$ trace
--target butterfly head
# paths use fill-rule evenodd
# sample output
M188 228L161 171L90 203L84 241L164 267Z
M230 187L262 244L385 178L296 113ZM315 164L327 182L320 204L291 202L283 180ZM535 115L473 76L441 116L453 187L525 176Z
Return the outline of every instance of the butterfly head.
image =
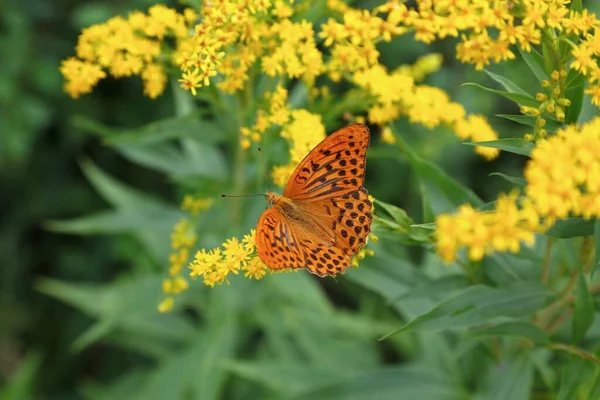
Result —
M265 195L267 201L270 206L275 206L279 201L281 197L281 195L271 191L267 191L267 192Z

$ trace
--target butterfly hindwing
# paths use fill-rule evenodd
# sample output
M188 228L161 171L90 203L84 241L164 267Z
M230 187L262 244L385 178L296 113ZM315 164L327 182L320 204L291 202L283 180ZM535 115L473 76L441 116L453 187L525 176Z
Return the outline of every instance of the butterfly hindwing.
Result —
M297 268L301 268L305 266L305 260L303 251L291 224L287 220L276 208L270 208L263 213L257 224L256 241L256 246L258 254L262 261L272 269Z
M366 152L370 142L369 129L363 124L353 124L340 129L327 137L309 153L293 172L284 190L284 196L296 200L305 200L309 201L340 196L354 191L363 186L366 163Z

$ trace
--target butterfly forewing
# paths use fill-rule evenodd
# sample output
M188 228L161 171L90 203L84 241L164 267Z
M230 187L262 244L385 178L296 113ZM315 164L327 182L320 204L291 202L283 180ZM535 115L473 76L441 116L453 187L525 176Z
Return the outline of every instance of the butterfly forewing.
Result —
M301 268L305 266L305 259L304 254L292 225L287 220L276 208L270 208L263 213L257 224L256 241L256 247L260 258L268 266L273 269L296 268Z
M361 124L355 124L340 129L329 136L313 149L297 167L290 178L284 190L284 196L296 200L315 200L338 196L354 191L363 186L366 160L366 152L370 142L370 138L368 128Z

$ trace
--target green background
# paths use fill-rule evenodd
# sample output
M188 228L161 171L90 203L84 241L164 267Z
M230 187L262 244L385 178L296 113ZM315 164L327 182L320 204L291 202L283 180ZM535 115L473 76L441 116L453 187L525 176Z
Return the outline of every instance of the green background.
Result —
M160 283L167 274L170 230L182 214L177 207L186 192L216 197L230 188L236 137L214 124L176 119L180 90L174 85L158 100L144 98L140 79L104 80L92 93L74 101L61 91L60 61L72 55L81 28L154 4L148 1L88 2L30 0L0 4L0 236L0 399L231 398L525 399L537 391L541 397L559 387L560 377L550 364L552 354L542 347L526 357L513 339L502 339L502 355L494 354L495 344L474 339L461 331L404 333L378 341L467 284L459 269L445 266L429 249L383 239L372 247L377 254L337 279L317 279L304 272L269 276L258 282L235 276L230 284L211 289L193 281L191 289L177 300L178 308L173 314L159 315L155 310L162 297ZM452 39L425 46L408 36L380 46L381 62L392 69L433 51L445 55L442 69L427 78L425 83L443 88L470 113L484 113L501 137L520 137L527 129L493 115L518 113L518 107L504 98L461 84L467 81L498 88L489 77L456 61ZM513 186L492 171L519 177L526 158L506 152L490 163L477 156L447 129L428 130L401 119L396 126L421 158L433 162L488 203ZM404 156L380 142L374 130L365 187L378 199L402 207L417 223L424 222L417 177ZM200 220L200 246L210 248L232 235L242 235L253 227L265 205L261 198L219 200ZM534 94L538 84L522 61L511 61L492 68ZM260 162L251 149L244 172L246 193L260 190ZM276 153L284 148L283 141L271 141L266 151L268 164L286 161ZM593 373L589 364L575 360L564 380ZM174 133L191 138L188 148L157 138ZM585 105L581 120L589 119L597 110ZM487 299L491 294L475 286L472 295ZM515 300L525 314L532 299ZM519 274L536 275L536 266L529 264ZM173 164L165 154L174 149L180 164ZM134 139L146 135L153 137L148 143ZM327 131L345 124L337 119Z

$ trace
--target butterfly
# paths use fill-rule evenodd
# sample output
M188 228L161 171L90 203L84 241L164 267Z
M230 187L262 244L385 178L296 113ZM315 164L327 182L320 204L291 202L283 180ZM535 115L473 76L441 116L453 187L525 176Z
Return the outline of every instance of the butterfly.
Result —
M310 272L321 277L343 273L349 267L352 258L365 243L371 230L372 216L372 203L369 199L367 190L363 187L366 165L366 153L370 143L369 129L363 124L353 124L340 129L327 137L310 152L296 168L287 182L283 195L270 191L265 195L270 207L261 216L257 224L255 240L258 256L272 270L305 268Z

